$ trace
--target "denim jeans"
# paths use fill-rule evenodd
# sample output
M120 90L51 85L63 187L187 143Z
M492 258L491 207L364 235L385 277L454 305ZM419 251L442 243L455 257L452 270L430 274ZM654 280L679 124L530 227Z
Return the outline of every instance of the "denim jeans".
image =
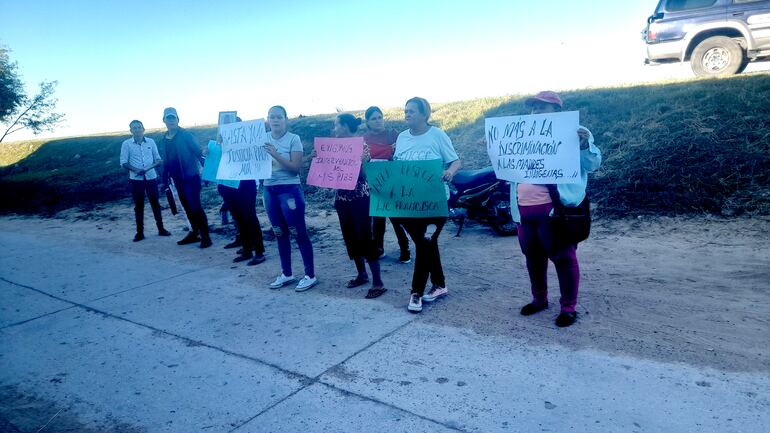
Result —
M264 203L270 221L273 227L278 245L282 271L284 275L289 276L293 275L291 263L291 247L290 234L294 234L304 263L305 275L315 278L312 245L308 235L305 220L305 200L300 184L291 184L287 185L264 186Z

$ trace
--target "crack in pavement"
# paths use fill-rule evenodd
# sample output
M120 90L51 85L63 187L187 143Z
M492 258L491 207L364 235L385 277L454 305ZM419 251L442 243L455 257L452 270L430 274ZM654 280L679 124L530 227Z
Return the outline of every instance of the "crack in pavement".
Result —
M282 373L291 379L297 380L302 384L299 388L240 424L228 432L234 432L291 397L317 383L349 396L354 396L413 416L436 424L453 431L463 432L457 428L392 404L321 381L322 376L338 368L354 357L369 349L386 338L391 336L418 320L418 316L413 318L369 343L338 363L330 367L314 377L290 370L265 360L239 353L162 329L110 313L93 307L56 296L39 289L25 285L0 277L0 281L30 290L62 302L72 305L62 310L2 328L0 330L19 325L63 311L78 308L104 317L123 321L142 328L174 338L183 342L188 346L195 346L204 347L231 356L270 367ZM195 271L190 271L179 275L186 275ZM222 265L214 265L205 269L216 267ZM160 280L166 281L177 276ZM138 287L144 287L150 284L146 284Z
M386 402L327 383L321 380L323 376L342 366L347 362L356 356L369 349L383 340L395 334L410 325L418 319L415 317L387 333L372 341L343 360L325 370L313 378L308 377L308 382L301 387L258 413L238 426L237 426L227 433L233 433L285 401L304 390L315 384L319 384L348 396L352 396L381 405L389 408L441 426L447 429L454 431L462 432L463 431L443 423L439 421L411 411Z
M112 293L96 298L84 302L94 302L143 288L179 277L214 268L227 265L228 263L212 265L184 272L177 274L151 282ZM48 293L35 288L0 277L0 281L33 291L59 301L74 304L72 301L57 297ZM24 324L29 322L65 311L75 307L75 305L51 312L46 313L39 316L0 327L0 330Z

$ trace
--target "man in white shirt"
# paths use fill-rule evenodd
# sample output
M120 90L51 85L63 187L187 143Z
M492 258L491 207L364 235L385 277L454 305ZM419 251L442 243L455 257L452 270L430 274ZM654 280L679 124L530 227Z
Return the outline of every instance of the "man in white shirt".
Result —
M158 174L156 170L162 163L156 144L151 138L145 137L143 124L138 120L132 120L129 125L132 137L124 141L121 146L120 165L128 171L134 204L137 231L133 241L136 242L144 239L143 221L144 201L145 192L149 200L160 236L170 236L169 232L164 228L160 209L158 187Z

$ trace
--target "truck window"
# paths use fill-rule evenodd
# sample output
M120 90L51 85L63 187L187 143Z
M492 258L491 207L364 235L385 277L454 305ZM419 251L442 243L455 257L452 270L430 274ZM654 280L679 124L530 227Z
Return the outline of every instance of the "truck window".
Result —
M673 12L684 11L702 8L713 6L717 0L669 0L666 4L666 11Z

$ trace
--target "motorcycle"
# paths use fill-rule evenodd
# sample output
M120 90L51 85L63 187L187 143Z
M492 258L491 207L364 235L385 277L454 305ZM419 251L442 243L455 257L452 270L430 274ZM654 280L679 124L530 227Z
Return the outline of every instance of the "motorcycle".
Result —
M491 166L480 170L461 170L456 173L450 185L450 197L448 201L449 211L449 218L458 225L458 230L455 236L459 236L463 228L465 220L469 218L491 226L498 235L505 236L516 235L517 231L516 223L513 222L510 209L510 183L506 181L497 179Z

